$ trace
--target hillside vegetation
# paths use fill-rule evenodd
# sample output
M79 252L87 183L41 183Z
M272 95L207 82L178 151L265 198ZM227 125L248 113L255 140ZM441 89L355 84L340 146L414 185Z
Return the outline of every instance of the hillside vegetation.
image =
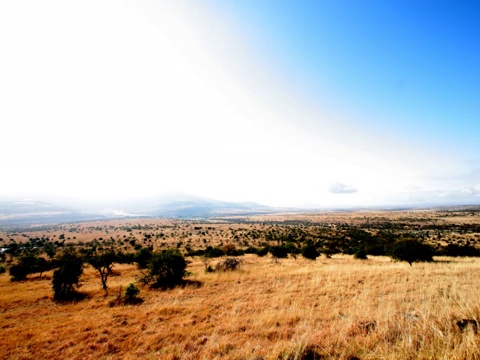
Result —
M469 359L480 358L480 337L477 333L480 316L478 293L480 274L480 258L438 255L448 250L476 249L478 238L478 212L440 213L418 213L352 214L326 214L248 218L216 219L207 222L145 219L138 223L106 222L61 225L36 228L4 229L2 246L6 249L3 266L8 270L28 256L45 259L52 269L28 274L26 280L11 281L9 271L0 275L0 322L2 329L0 358L11 359L134 359L138 358L155 359L399 359L417 358ZM94 265L93 256L112 249L127 256L113 263L107 284L102 282L97 268L85 262L74 301L55 301L52 288L53 266L65 249L83 255ZM170 248L178 249L187 259L186 273L179 285L156 289L141 280L149 271L148 260L144 269L139 268L138 255L144 249L159 254ZM431 247L436 253L433 262L416 262L410 267L407 262L395 261L392 254L373 256L372 252L389 251L389 244L397 244L405 239L416 240ZM301 255L308 245L323 255L309 259ZM275 256L274 247L288 248L287 257ZM135 301L124 301L127 287L133 292ZM354 250L365 250L367 260L362 260ZM247 248L256 249L258 253L248 253Z

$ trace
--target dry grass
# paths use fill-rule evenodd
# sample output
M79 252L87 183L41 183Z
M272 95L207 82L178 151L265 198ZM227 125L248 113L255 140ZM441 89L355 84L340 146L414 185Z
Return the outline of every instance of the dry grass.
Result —
M402 263L395 263L384 257L372 257L366 261L354 260L346 255L313 261L287 259L277 264L266 258L246 255L240 271L204 274L202 262L195 258L188 268L193 274L188 278L203 283L200 287L191 285L166 291L156 291L142 288L140 295L144 300L143 304L132 306L109 306L121 286L125 288L139 273L132 265L116 265L115 270L120 274L109 279L110 292L106 296L100 288L100 280L91 268L83 274L81 291L89 295L85 300L70 304L54 303L48 277L41 279L32 278L22 283L11 283L7 275L0 275L0 324L1 328L0 357L7 359L137 359L311 359L315 358L362 359L480 359L480 337L472 328L461 332L452 324L455 319L480 319L478 293L480 274L480 260L443 258L434 263L409 265Z

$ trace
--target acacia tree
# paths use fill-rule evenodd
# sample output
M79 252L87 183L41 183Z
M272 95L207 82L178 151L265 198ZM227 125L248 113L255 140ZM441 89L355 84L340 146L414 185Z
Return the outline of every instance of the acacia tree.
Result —
M119 261L118 254L113 250L109 250L107 251L93 254L88 256L87 262L97 270L100 276L101 280L102 288L107 291L107 283L108 277L112 270L114 263Z
M394 243L391 249L390 254L391 257L396 260L408 262L411 267L412 263L420 261L427 262L433 261L434 250L430 245L426 244L414 239L404 239L398 241Z

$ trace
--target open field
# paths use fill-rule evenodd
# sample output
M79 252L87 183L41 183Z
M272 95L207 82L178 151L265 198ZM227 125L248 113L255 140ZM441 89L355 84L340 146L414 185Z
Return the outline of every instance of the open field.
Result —
M118 289L134 280L139 271L132 265L117 265L115 269L118 275L110 279L108 296L101 290L98 278L91 268L82 277L81 291L89 297L77 303L65 304L53 302L49 274L40 279L34 278L22 283L11 283L5 274L0 276L0 315L2 327L1 357L7 359L69 358L74 359L131 359L135 358L166 359L261 359L310 359L315 353L319 358L360 359L398 359L421 358L466 359L480 358L480 338L473 329L459 331L453 322L459 319L480 319L478 292L480 281L480 260L439 258L435 263L415 264L412 268L405 263L396 263L385 257L373 257L366 261L353 260L350 256L334 256L330 259L319 259L315 261L286 259L276 263L267 258L246 255L240 271L220 273L204 273L202 263L196 259L187 268L193 273L189 279L201 282L200 287L194 285L163 291L141 288L142 304L110 307L109 302L115 299Z
M478 291L480 284L480 258L436 256L433 263L415 263L412 267L404 262L395 262L386 256L368 256L368 260L358 260L344 253L360 234L374 234L365 241L384 236L384 232L398 236L417 237L436 246L448 244L479 246L479 212L431 212L340 213L281 215L195 221L158 219L124 220L12 229L3 229L1 245L18 244L20 251L39 251L49 243L60 253L62 247L113 247L128 252L146 246L156 249L175 247L185 253L213 246L242 249L282 243L299 244L314 240L320 249L338 249L333 257L322 256L313 261L299 256L273 261L270 254L262 258L253 253L237 256L242 261L240 270L207 272L200 256L187 256L189 276L184 286L162 291L139 285L143 302L136 305L120 305L115 301L128 284L137 280L141 272L135 264L114 264L114 273L108 280L108 293L102 290L98 272L86 265L79 291L87 297L81 301L69 303L54 302L51 284L52 270L40 276L30 275L26 281L11 282L8 274L0 274L0 358L13 359L256 359L480 359L480 336L477 332L480 310ZM213 266L224 258L210 259ZM7 254L6 265L14 258Z
M480 246L480 211L476 209L471 211L382 211L336 212L293 214L280 214L191 220L142 218L54 225L17 226L0 228L0 246L7 246L10 242L47 241L62 245L70 243L83 245L90 242L113 243L121 246L124 251L132 250L135 244L157 248L174 247L195 249L228 244L244 247L250 245L257 246L287 235L331 239L346 236L351 229L362 229L374 234L383 231L392 231L398 234L411 234L433 244L445 245L449 243L464 245Z

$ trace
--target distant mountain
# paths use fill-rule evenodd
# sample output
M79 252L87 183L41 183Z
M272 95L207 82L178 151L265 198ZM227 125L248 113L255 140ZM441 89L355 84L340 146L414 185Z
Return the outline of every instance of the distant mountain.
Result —
M100 214L89 212L83 210L56 204L30 199L26 200L0 200L0 225L12 225L35 224L58 223L100 219L105 217Z
M228 202L203 198L191 195L179 194L147 199L139 201L133 201L121 204L116 204L117 209L122 209L131 216L167 217L180 218L203 218L215 216L260 214L276 212L276 209L263 205L251 202Z
M47 201L39 201L31 199L25 200L0 200L0 226L11 225L42 224L100 220L134 217L192 218L205 218L217 216L225 216L273 213L279 210L251 202L227 202L202 198L188 195L172 196L133 201L104 204L88 204L76 205L51 203Z

